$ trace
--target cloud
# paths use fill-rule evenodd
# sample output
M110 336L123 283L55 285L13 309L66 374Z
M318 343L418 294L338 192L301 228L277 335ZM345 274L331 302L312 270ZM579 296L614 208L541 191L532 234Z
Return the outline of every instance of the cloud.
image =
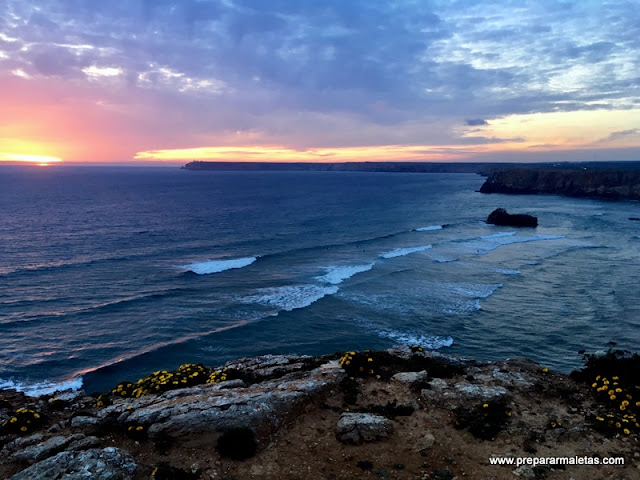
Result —
M453 145L468 142L460 125L491 128L482 142L499 143L501 138L517 140L520 136L494 130L498 119L518 115L597 110L623 111L637 107L640 79L635 68L640 62L640 28L631 2L542 2L517 4L503 1L372 2L367 0L308 2L245 0L210 2L195 0L115 0L107 2L44 0L36 3L19 0L5 0L0 6L0 76L21 72L21 79L33 89L48 85L66 85L65 102L94 110L93 117L120 121L123 127L106 125L92 136L127 130L132 142L138 137L141 144L118 153L223 144L234 140L233 132L260 132L260 141L294 148L410 144ZM158 145L149 145L156 134Z
M465 125L470 126L481 126L490 124L486 121L487 120L482 119L466 119L465 121Z
M607 136L603 138L596 141L595 143L607 143L612 142L634 136L640 136L640 128L634 128L632 129L623 130L619 131L615 131L611 133Z

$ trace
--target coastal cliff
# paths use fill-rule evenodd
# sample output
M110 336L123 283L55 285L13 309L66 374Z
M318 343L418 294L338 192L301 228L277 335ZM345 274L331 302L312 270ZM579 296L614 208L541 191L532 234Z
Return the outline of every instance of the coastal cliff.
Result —
M584 369L569 376L556 373L523 358L487 363L439 354L414 346L375 352L350 352L320 357L272 355L234 361L216 369L188 363L171 372L156 371L136 382L121 382L106 394L90 396L76 391L30 399L16 391L2 391L0 412L4 420L0 438L0 477L14 480L95 478L102 479L347 479L358 478L435 479L473 478L588 479L604 478L637 479L640 452L637 392L640 388L640 357L592 356ZM604 465L601 458L622 457L624 464ZM565 459L566 463L537 463L546 460Z
M512 168L493 170L480 189L480 193L535 194L556 194L577 197L583 197L615 199L640 200L640 172L636 170L593 170L585 169L575 170L553 169Z

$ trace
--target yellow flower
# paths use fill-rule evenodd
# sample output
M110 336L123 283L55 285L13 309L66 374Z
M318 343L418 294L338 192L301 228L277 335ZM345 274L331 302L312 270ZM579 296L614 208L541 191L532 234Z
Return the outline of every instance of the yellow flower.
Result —
M543 374L544 373L548 373L549 371L550 370L546 367L542 369Z
M609 396L614 395L615 391L614 393L614 390L610 390L607 392Z
M626 406L622 405L620 405L619 409L624 411L626 408Z
M17 418L16 417L12 417L10 421L10 423L14 423L17 422Z
M486 403L484 405L483 403L483 408L488 408L489 405Z
M625 406L625 407L629 405L629 402L626 400L624 400L620 403Z
M601 376L599 375L597 376L596 376L595 380L598 381L596 380L600 380Z
M596 420L600 421L604 421L604 418L598 416L597 418L596 416Z
M616 398L616 396L614 395L610 395L610 400L615 400Z
M592 388L596 388L598 384L596 383L598 382L592 384Z
M139 426L135 429L138 431L142 431L143 429L143 427L141 426Z
M616 422L615 426L618 428L622 427L621 426L621 423L620 422Z
M628 434L629 436L630 432L629 430L625 428L623 431L627 436Z
M612 377L613 380L619 380L619 377L617 376Z
M37 413L34 413L34 418L39 419L40 417L41 416Z
M620 388L616 388L615 391L617 393L621 393L622 391L622 389Z
M23 426L19 429L23 432L26 432L27 431L27 427L25 426Z

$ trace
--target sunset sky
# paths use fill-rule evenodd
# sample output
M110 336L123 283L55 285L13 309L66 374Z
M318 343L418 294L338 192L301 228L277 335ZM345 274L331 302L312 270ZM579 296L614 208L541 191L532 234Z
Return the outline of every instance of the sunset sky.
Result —
M179 164L192 160L305 161L483 161L640 160L640 25L637 1L523 1L227 0L214 1L198 0L3 0L0 4L0 162L160 163Z

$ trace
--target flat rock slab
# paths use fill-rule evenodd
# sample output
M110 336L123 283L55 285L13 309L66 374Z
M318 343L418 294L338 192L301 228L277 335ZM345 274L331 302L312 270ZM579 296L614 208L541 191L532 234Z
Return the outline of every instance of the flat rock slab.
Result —
M344 372L335 360L308 372L295 372L276 379L266 381L243 388L222 389L216 384L200 385L159 396L151 396L123 401L101 410L99 416L117 418L118 423L135 426L144 426L150 437L166 436L176 439L191 447L204 446L213 447L212 442L225 431L234 428L249 428L255 433L259 444L261 438L267 438L283 425L296 417L321 394L333 387L344 377Z
M372 442L390 436L394 428L393 422L382 416L365 413L343 413L340 418L336 426L336 435L339 441L346 443L360 444L364 442Z
M88 479L97 480L127 480L132 479L137 466L132 456L126 451L113 447L108 447L104 449L94 449L78 452L65 451L41 461L14 475L8 480L84 480Z

